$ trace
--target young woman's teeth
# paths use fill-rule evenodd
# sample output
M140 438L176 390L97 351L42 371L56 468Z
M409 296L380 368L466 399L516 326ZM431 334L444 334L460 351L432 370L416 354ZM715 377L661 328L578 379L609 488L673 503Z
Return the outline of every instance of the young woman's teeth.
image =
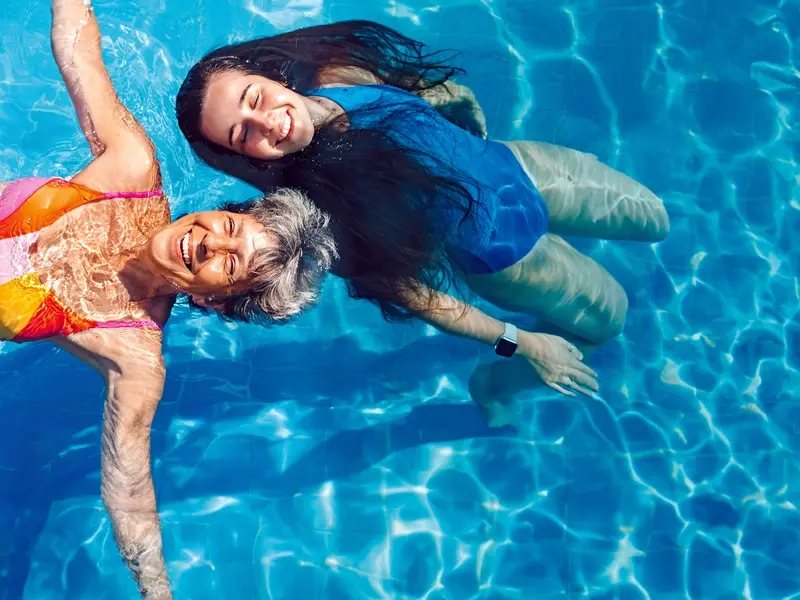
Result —
M277 141L280 143L286 138L291 128L291 119L287 111L285 116L283 124Z
M189 244L190 232L187 232L181 240L180 244L183 260L185 265L187 269L191 270L191 264L189 250Z

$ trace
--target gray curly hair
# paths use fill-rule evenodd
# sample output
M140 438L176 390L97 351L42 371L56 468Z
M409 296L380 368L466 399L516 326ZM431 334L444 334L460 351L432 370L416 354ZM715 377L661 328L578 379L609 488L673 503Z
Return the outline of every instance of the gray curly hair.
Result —
M250 215L263 224L273 241L271 245L254 253L249 264L250 279L248 289L243 293L220 298L215 308L224 318L266 324L289 319L317 302L323 279L338 256L335 240L329 229L330 217L318 208L300 191L288 188L281 188L271 194L243 203L229 203L221 206L219 210Z

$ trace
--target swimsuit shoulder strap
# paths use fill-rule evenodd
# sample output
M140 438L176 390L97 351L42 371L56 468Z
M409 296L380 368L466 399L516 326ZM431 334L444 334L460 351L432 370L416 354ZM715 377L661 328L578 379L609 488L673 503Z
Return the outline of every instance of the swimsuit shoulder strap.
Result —
M103 194L103 199L128 198L151 198L165 195L161 188L142 192L111 192Z
M96 322L95 327L103 329L130 328L140 329L147 328L155 328L160 330L163 329L161 325L151 320L141 320L121 321L118 320L114 321Z

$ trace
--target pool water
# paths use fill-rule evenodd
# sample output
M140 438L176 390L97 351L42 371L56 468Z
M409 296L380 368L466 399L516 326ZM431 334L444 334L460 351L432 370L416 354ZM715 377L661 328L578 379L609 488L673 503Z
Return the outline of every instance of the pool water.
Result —
M494 138L543 140L591 152L646 184L664 199L672 216L672 235L660 245L580 241L627 289L632 304L624 334L591 359L603 390L597 399L570 399L543 391L518 398L515 427L491 428L466 393L467 376L491 350L437 334L423 325L389 326L369 304L348 301L341 282L329 280L320 307L289 326L264 331L178 310L167 329L168 384L153 431L154 472L175 599L445 599L648 598L771 599L800 597L800 325L798 315L800 236L800 5L794 0L444 0L241 0L96 2L109 70L122 97L154 138L176 213L215 206L221 199L245 199L253 191L198 164L180 136L173 114L173 98L189 66L213 45L350 17L375 19L438 47L458 47ZM99 438L103 393L100 378L52 345L0 346L0 599L136 599L136 588L119 558L99 495ZM30 175L71 175L90 158L49 49L50 9L46 0L7 3L0 21L0 181Z

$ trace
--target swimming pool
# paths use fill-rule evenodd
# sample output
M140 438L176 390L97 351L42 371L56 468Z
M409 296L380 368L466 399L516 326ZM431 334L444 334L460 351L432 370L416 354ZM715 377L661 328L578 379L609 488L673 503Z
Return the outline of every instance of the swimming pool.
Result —
M466 396L465 381L482 350L418 326L388 326L368 304L347 301L342 285L330 280L320 307L288 327L264 331L177 311L167 330L168 384L153 432L154 471L171 576L179 598L460 599L551 598L788 598L800 595L800 401L800 326L797 319L800 268L798 162L800 5L780 0L667 0L659 4L634 0L354 1L272 0L169 2L95 2L111 74L122 96L155 140L175 212L211 207L222 197L247 198L252 191L199 165L180 138L173 116L173 97L189 65L211 46L289 28L354 17L375 19L436 46L462 48L471 86L485 110L492 138L544 140L588 151L633 175L664 197L673 219L672 237L655 247L621 243L584 244L627 288L632 305L624 335L593 358L603 393L597 400L570 400L546 392L520 399L519 428L490 429ZM98 494L102 384L70 358L46 345L16 347L0 346L3 418L0 427L0 531L10 532L0 550L0 599L135 599L135 587L120 560ZM89 158L83 141L49 49L49 1L31 0L9 6L0 21L0 181L22 175L70 175Z

